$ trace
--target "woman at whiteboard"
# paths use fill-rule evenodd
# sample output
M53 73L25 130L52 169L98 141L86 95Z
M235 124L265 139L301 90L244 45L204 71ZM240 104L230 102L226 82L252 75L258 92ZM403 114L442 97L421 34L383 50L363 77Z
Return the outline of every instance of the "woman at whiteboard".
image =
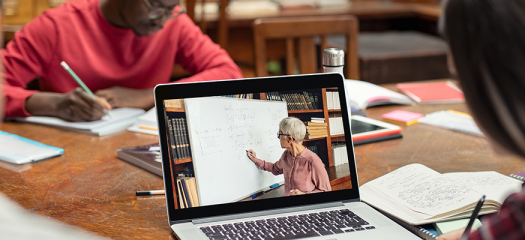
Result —
M320 192L331 191L331 187L325 167L321 159L314 153L302 145L303 140L306 133L306 127L302 121L293 117L288 117L280 121L279 130L278 137L280 141L281 147L286 149L279 160L275 163L267 162L256 157L256 153L251 148L247 153L248 157L258 166L263 170L273 173L275 175L284 174L285 184L285 196L306 194Z

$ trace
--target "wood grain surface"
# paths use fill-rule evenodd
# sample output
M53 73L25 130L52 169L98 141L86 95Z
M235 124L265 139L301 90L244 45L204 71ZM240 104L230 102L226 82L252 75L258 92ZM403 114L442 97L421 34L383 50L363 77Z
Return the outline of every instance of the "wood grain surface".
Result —
M20 123L2 123L0 130L12 133L58 147L64 148L65 152L62 156L32 164L18 165L0 164L0 191L30 211L82 228L90 232L116 239L173 239L168 224L164 195L135 197L135 191L164 189L162 178L118 159L115 151L121 147L127 147L154 143L158 141L157 136L124 131L110 136L100 137L79 134L46 127ZM465 134L422 124L415 124L410 126L403 126L403 138L358 146L355 147L359 181L360 185L407 164L419 162L440 172L493 170L504 174L508 174L525 171L525 160L511 156L499 156L492 151L485 138ZM426 114L440 110L450 109L467 112L467 106L459 104L425 105L402 106L398 105L375 107L367 110L368 116L375 119L380 119L381 114L399 109ZM385 85L391 89L395 89L395 84Z

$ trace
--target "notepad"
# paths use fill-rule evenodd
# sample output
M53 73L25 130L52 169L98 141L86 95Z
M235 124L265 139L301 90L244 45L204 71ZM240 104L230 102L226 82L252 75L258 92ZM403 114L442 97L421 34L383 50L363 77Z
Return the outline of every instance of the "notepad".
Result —
M12 163L19 164L42 160L63 154L64 150L60 148L47 145L43 144L42 143L13 134L1 131L0 132L0 160Z
M346 98L349 106L359 109L363 110L369 107L380 105L391 104L398 104L411 105L412 101L407 97L402 94L395 92L371 83L363 81L346 79L344 80Z
M446 82L419 83L401 84L396 84L397 88L403 92L415 101L419 103L432 103L436 104L449 103L464 102L464 96L462 92L456 85L449 81Z
M34 116L22 118L13 118L12 120L31 123L53 127L70 131L93 135L102 136L111 134L125 129L134 123L139 116L145 113L145 111L141 109L129 108L117 108L109 111L110 117L104 117L101 120L88 122L70 122L60 119L52 117L44 117Z
M406 124L407 126L418 122L418 119L422 118L425 115L421 114L402 110L396 110L382 115L383 120L388 122Z
M466 218L467 219L462 219L446 221L442 222L435 223L433 224L439 234L442 234L450 232L459 229L464 228L467 226L470 219ZM480 220L476 218L472 226L472 230L474 230L482 226Z

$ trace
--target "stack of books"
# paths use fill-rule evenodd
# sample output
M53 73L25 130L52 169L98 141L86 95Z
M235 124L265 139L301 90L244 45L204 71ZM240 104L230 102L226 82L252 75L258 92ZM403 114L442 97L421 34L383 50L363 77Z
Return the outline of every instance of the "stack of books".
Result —
M165 107L168 108L184 108L184 100L182 99L174 99L170 100L165 100L164 103Z
M325 123L305 122L306 128L306 135L305 139L312 139L326 137L328 136L327 124Z
M328 110L337 110L341 109L341 106L339 98L339 92L335 91L328 91L326 92L327 106Z
M344 134L343 122L342 117L331 117L329 118L330 130L330 135L339 135Z
M185 208L196 207L200 206L199 201L195 178L193 177L177 177L176 181L177 187L176 185L178 199L179 201L179 206L181 209Z

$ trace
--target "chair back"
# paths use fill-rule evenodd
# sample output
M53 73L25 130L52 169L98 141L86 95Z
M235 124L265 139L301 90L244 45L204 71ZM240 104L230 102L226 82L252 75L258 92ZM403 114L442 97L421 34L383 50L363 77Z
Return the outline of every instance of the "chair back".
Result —
M219 0L219 15L217 20L218 24L217 23L218 29L218 35L217 39L218 43L222 48L226 48L228 40L228 22L227 17L226 8L230 0ZM200 0L201 4L201 9L200 18L198 21L195 17L195 6L198 0L185 0L186 6L186 11L188 16L196 23L198 22L200 28L202 32L206 34L207 26L207 22L205 16L205 10L204 12L206 0Z
M255 76L259 77L268 76L266 65L266 40L271 39L285 39L286 43L286 72L292 75L295 65L295 56L298 55L299 63L299 72L303 74L319 72L317 61L321 61L322 55L317 56L314 37L318 36L321 40L321 50L327 49L327 36L332 35L346 35L345 67L344 78L359 79L358 40L358 21L355 16L341 16L322 16L300 17L266 18L256 19L253 25L254 37ZM297 39L297 54L295 52L296 44Z

